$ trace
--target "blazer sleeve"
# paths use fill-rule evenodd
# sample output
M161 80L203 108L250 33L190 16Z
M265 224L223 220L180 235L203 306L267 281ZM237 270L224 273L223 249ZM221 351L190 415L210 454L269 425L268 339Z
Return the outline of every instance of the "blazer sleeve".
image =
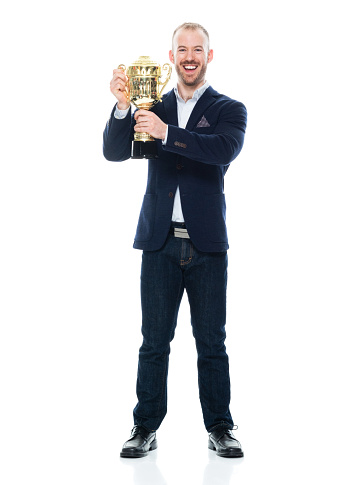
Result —
M110 161L123 161L129 159L131 154L131 142L133 138L134 130L134 125L135 123L130 109L128 113L124 119L116 119L114 116L116 104L106 125L103 135L103 153L105 158Z
M215 165L228 165L237 157L243 146L247 120L247 112L245 106L237 101L233 101L221 109L217 124L212 134L201 134L171 125L169 125L167 141L165 145L162 145L162 149L172 152L199 162Z

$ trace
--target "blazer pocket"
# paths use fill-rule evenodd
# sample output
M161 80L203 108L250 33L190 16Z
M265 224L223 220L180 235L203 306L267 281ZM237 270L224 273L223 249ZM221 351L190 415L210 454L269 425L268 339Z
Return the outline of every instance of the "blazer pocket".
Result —
M226 222L226 208L225 193L218 193L220 194L215 194L205 197L205 209L204 214L205 224L205 228L207 236L210 242L220 242L227 243L228 239L227 235Z
M152 236L154 224L155 217L156 199L157 196L154 194L145 194L142 205L139 218L135 239L137 241L148 241Z

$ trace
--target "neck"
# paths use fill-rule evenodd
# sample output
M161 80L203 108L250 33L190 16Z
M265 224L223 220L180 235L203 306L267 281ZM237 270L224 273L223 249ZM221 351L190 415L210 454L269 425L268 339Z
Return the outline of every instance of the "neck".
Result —
M177 83L177 86L180 97L186 102L193 97L195 91L205 84L205 80L202 81L202 82L195 86L188 86L180 82Z

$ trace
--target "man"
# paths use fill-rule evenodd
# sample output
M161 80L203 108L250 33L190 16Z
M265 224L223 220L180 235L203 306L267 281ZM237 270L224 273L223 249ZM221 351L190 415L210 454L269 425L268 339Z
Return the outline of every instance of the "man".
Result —
M158 158L149 161L148 180L133 247L143 250L141 276L142 326L143 342L139 352L137 387L138 402L134 410L134 426L130 439L123 445L121 457L141 457L157 447L156 433L167 411L167 375L170 344L174 334L180 302L185 288L187 292L191 313L191 320L198 356L199 393L205 426L209 434L208 446L222 457L243 457L241 446L232 433L234 425L229 409L230 397L229 365L224 343L225 335L227 264L228 242L225 221L225 200L223 185L225 173L242 148L246 124L246 110L244 105L216 92L205 80L207 66L213 59L213 51L209 47L208 32L198 24L187 23L178 27L173 35L172 49L169 53L170 60L175 66L178 77L177 87L163 97L163 102L155 105L150 111L138 110L131 117L130 105L125 93L126 75L115 68L110 87L117 101L104 132L104 156L110 161L122 161L129 158L134 132L147 132L156 139Z

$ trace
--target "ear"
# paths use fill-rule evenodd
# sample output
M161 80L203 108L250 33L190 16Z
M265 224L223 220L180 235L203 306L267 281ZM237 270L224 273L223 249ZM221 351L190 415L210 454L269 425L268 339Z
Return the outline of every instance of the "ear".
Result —
M208 53L207 60L208 64L209 63L213 60L213 51L211 48Z
M170 50L169 53L169 57L170 61L174 64L174 58L172 50Z

